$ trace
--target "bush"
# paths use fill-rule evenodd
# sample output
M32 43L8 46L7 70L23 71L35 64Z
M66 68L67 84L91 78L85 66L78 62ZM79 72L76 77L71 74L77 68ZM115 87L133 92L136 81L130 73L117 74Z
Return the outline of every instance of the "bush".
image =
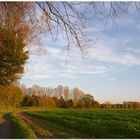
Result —
M92 107L96 108L100 108L100 103L96 101L93 101L92 103Z
M33 106L36 106L36 102L34 97L30 96L25 96L22 102L22 105L25 106L31 106L29 107Z

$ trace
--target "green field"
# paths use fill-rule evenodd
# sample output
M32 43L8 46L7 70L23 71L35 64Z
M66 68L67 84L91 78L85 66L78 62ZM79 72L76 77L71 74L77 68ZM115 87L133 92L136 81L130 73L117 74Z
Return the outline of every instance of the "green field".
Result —
M9 125L11 128L11 130L5 129L9 131L9 137L12 138L140 138L140 110L119 110L115 109L105 110L107 109L89 110L67 109L46 109L48 110L32 111L26 111L11 113L7 113L5 116L10 119ZM2 121L2 112L0 115L0 121ZM11 132L11 137L10 135Z
M27 112L26 114L39 119L44 120L44 124L50 122L54 125L64 127L66 131L69 129L75 131L75 136L72 137L77 137L76 133L78 134L82 134L80 138L140 138L140 110L73 110L57 109L55 110L37 111L31 112ZM51 128L47 127L45 128L51 130Z

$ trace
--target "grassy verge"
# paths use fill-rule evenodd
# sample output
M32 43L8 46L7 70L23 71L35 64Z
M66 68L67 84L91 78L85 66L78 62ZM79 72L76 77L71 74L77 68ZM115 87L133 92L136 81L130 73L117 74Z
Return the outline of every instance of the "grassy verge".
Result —
M35 134L29 126L18 117L14 114L12 113L9 114L11 120L12 134L12 138L24 138L29 139L36 138L36 135Z
M0 113L0 125L2 123L3 119L3 113Z

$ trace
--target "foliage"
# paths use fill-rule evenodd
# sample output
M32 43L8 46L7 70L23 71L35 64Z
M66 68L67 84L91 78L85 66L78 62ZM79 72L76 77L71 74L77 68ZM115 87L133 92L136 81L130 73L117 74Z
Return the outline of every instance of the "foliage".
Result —
M73 106L73 100L71 99L70 98L67 102L67 106L70 108L74 107Z
M16 114L11 113L9 114L10 116L12 128L12 138L22 138L26 139L24 138L29 139L30 138L31 139L36 138L36 136L30 127L15 115Z
M41 106L48 107L55 107L55 105L56 107L55 102L52 97L48 96L45 96L41 97Z
M26 95L23 100L22 103L23 106L30 106L28 107L35 106L50 107L55 107L56 106L55 99L51 97L47 96L43 96L41 97L33 95L32 96Z
M78 131L83 133L87 135L87 138L140 138L140 119L139 121L140 110L71 110L58 109L54 109L52 110L40 111L28 112L26 113L34 117L40 118L48 121L54 123L61 125L65 127L68 127L76 131Z
M22 102L22 105L25 106L36 106L37 104L36 105L36 100L31 96L25 96Z
M85 104L84 105L84 100L80 99L78 102L77 107L80 108L84 108Z
M140 108L140 103L138 102L134 102L133 104L133 108Z
M59 100L61 109L62 108L66 108L67 106L66 102L63 98L62 95L60 99Z
M85 96L81 99L78 100L77 107L80 108L100 108L100 104L96 101L95 102L93 97L94 96L92 96L88 94L85 95L87 96Z
M0 105L3 106L15 106L20 105L23 99L23 95L22 90L18 87L14 85L10 85L8 86L0 86L0 102L1 100Z
M24 50L25 46L26 46L25 39L29 29L27 25L27 23L23 22L24 13L25 7L20 8L20 3L19 6L14 6L14 4L10 3L0 3L0 46L0 61L1 59L0 68L0 85L8 85L18 80L21 76L24 70L24 63L25 65L27 58L28 60L28 52ZM14 15L15 10L16 12L18 11L19 16L16 18ZM12 9L14 11L9 11Z
M0 37L1 35L0 42L0 49L1 47L0 54L0 61L1 59L0 68L0 85L7 85L12 83L18 79L20 78L20 74L23 73L24 68L23 66L27 59L28 58L27 53L28 52L24 52L25 43L24 45L23 40L20 36L17 36L17 33L13 33L13 30L12 32L5 29L1 29L1 26L0 28Z
M61 105L59 99L57 97L53 97L53 99L55 102L56 107L60 107Z
M100 103L96 101L93 101L92 103L92 107L95 108L100 108Z
M57 97L41 96L43 97L32 95L33 96L26 95L23 100L22 105L25 106L36 106L49 107L53 107L68 108L99 108L100 106L100 104L96 101L95 101L92 99L87 97L80 99L76 102L74 102L76 101L71 99L67 100L63 100L65 99L61 96L61 97L59 100Z

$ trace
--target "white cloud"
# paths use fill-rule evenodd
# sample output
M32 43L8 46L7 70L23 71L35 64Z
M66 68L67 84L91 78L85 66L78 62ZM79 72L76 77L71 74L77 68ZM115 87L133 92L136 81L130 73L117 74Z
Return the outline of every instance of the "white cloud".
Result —
M140 48L135 48L137 47L134 48L130 47L132 48L127 48L126 50L133 53L140 54Z
M65 64L66 57L65 52L57 48L48 48L49 53L50 52L48 55L38 56L34 55L30 55L30 58L25 68L25 73L23 79L30 79L34 80L50 78L55 78L59 77L68 78L77 78L81 76L88 75L100 75L104 74L107 70L107 68L103 66L97 65L99 66L95 66L91 64L85 64L81 57L82 56L78 56L76 51L72 53L73 58L68 61L69 62Z
M104 62L113 63L125 65L140 65L140 59L137 58L137 57L130 53L126 52L121 52L121 53L114 50L113 49L111 46L105 46L101 44L99 45L98 45L95 47L89 50L89 51L88 55L90 59Z
M139 49L133 49L133 45L131 48L131 46L127 47L127 44L131 44L129 43L132 42L132 38L135 38L135 35L131 34L133 35L128 34L127 36L120 36L116 38L110 35L106 34L105 30L105 26L100 23L95 23L95 25L93 21L94 27L90 27L87 29L90 33L90 37L92 37L92 32L94 32L95 33L93 38L98 39L96 44L94 44L94 47L88 49L88 53L86 55L86 59L87 63L85 64L81 57L80 50L75 47L71 46L70 47L70 51L67 63L65 64L67 57L68 53L66 47L66 40L60 35L58 40L55 42L49 39L45 40L47 41L49 47L37 46L36 45L37 50L36 51L40 50L39 56L34 53L33 54L35 55L30 55L30 59L26 65L25 72L23 79L37 79L55 78L59 77L66 78L77 78L83 76L105 75L106 73L113 72L113 69L115 69L115 64L120 65L120 66L122 70L122 66L140 65L140 59L137 55L140 51ZM126 24L130 26L131 25L135 24L135 21L131 20L127 18L127 20L122 20L118 22L118 27L124 28ZM109 30L111 31L112 30L109 26ZM108 67L110 65L114 68ZM57 48L52 46L55 46L56 44Z
M26 65L25 72L23 79L32 79L36 80L41 79L55 78L59 77L66 78L77 78L82 76L86 76L103 75L111 71L113 71L112 67L107 67L109 66L105 64L109 64L130 65L140 65L140 60L135 56L129 52L119 52L115 51L114 47L110 46L106 46L110 43L105 43L103 40L102 42L97 44L94 48L89 48L89 50L87 54L87 59L88 63L84 63L78 49L74 48L70 51L70 57L67 63L65 63L67 57L67 53L66 51L59 48L52 48L48 47L47 50L47 54L45 55L30 55L30 59ZM102 66L100 63L98 64L93 64L95 61L98 62L102 62Z

